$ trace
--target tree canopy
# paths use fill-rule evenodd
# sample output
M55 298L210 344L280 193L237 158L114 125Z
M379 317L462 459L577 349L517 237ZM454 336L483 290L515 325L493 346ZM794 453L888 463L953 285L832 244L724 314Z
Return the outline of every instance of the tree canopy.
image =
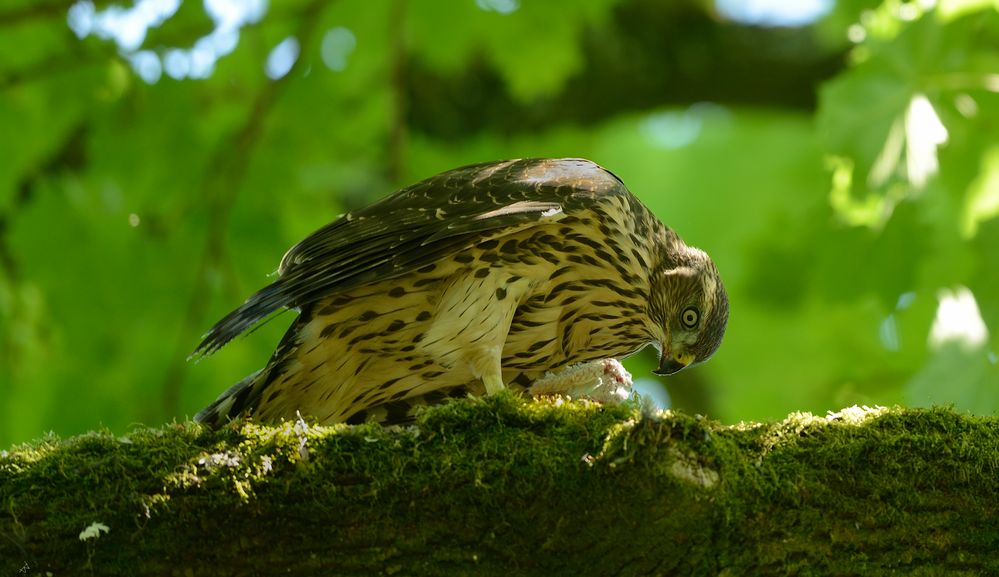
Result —
M339 214L434 173L467 163L528 156L582 156L613 170L668 225L713 256L731 293L731 319L726 340L710 363L663 380L673 406L726 421L776 418L797 410L822 412L853 404L951 405L986 415L999 408L999 218L999 5L993 0L816 2L821 10L797 22L783 12L754 13L738 2L621 0L407 2L403 0L241 2L10 0L0 9L0 328L0 447L45 433L75 434L103 424L114 430L187 418L241 377L262 366L294 313L288 313L198 364L185 360L204 330L264 283L287 247ZM651 380L652 356L639 355L627 362L636 377Z

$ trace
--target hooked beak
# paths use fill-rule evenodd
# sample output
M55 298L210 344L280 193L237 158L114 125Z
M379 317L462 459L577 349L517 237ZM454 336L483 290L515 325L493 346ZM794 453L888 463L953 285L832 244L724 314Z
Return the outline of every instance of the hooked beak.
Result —
M661 356L658 368L654 370L654 374L662 376L671 375L687 367L694 359L694 355L689 353L679 353L673 356L669 352L664 350Z

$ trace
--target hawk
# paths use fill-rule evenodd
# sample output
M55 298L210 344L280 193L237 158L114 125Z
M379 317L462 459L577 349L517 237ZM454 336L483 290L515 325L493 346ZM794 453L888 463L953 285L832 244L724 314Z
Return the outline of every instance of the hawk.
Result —
M365 208L344 215L305 238L283 256L277 278L208 330L194 356L208 355L279 310L290 308L300 312L264 368L231 387L194 418L215 428L242 416L269 423L302 415L322 423L409 420L414 406L457 396L491 394L509 387L522 392L541 379L551 391L551 378L581 365L628 356L651 344L660 351L657 374L667 375L708 359L720 345L728 320L728 298L716 268L706 252L686 245L675 232L663 225L612 173L584 159L522 159L471 165L444 172L401 190Z

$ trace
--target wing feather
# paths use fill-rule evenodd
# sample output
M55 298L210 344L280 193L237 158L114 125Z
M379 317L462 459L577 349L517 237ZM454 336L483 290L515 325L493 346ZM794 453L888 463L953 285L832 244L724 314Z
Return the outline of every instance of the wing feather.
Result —
M631 194L615 175L584 159L525 159L472 165L448 171L401 190L357 212L347 214L309 235L285 254L280 265L278 279L250 297L241 306L224 317L206 333L193 356L208 355L282 308L297 308L330 295L378 280L397 277L493 238L588 208L597 197Z

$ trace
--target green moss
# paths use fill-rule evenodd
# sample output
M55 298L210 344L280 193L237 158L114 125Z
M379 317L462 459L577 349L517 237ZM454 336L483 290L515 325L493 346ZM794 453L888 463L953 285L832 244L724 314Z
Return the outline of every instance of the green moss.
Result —
M511 394L456 402L424 411L413 426L384 428L377 425L319 427L300 421L271 426L238 423L214 432L190 423L136 429L122 437L103 431L63 440L50 437L6 451L0 458L0 560L41 573L138 574L237 574L258 573L431 575L584 574L882 574L944 568L956 575L999 571L993 552L999 545L999 426L996 419L961 415L950 410L854 409L824 418L798 413L778 423L724 424L675 412L649 416L633 405L606 407L584 402L526 401ZM81 542L78 534L96 521L111 531Z

